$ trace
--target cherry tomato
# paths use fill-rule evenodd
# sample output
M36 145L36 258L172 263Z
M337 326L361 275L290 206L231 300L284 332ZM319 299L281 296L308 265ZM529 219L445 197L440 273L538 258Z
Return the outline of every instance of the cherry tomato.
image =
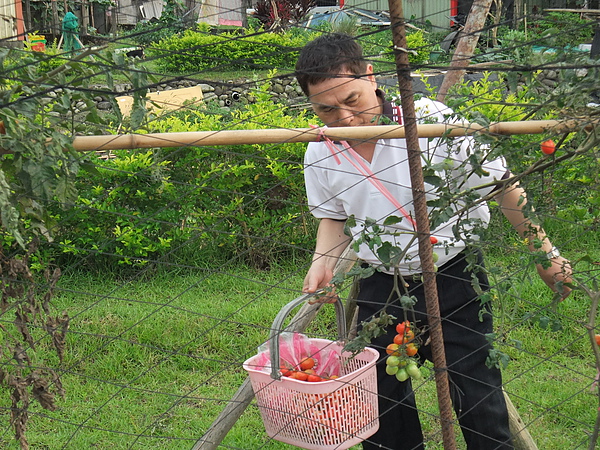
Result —
M417 380L423 379L422 378L422 374L416 363L410 363L406 368L406 372L407 372L409 376Z
M306 373L301 371L297 371L293 373L291 377L298 380L303 381L307 381L309 375Z
M541 143L541 150L543 154L549 155L553 154L555 151L555 144L553 140L549 139Z
M413 340L414 338L414 333L409 329L402 334L397 334L394 338L393 342L396 344L401 345L405 344Z
M399 357L394 355L391 355L387 357L386 361L386 365L393 366L399 366L400 362L401 361Z
M319 382L323 380L319 375L315 374L309 374L307 378L307 381L310 382Z
M410 329L410 322L408 321L403 321L405 322L398 323L396 326L396 332L399 334L404 334L404 333L406 329Z
M396 364L396 366L386 365L386 373L389 375L396 375L396 374L399 370L399 368Z
M388 345L386 349L386 353L389 355L397 356L401 356L401 352L399 350L400 345L393 343L392 343Z
M403 368L401 369L399 369L396 373L396 377L398 380L398 381L402 382L406 381L409 377L409 375L405 369Z
M405 351L407 355L408 356L412 356L416 355L418 351L418 347L413 343L406 344Z
M600 334L596 334L595 336L595 340L597 345L600 346Z
M312 369L315 365L315 361L313 358L309 357L308 358L304 358L300 363L299 366L301 370L303 370Z
M438 239L436 237L432 236L430 236L430 242L433 246L434 245L438 243Z

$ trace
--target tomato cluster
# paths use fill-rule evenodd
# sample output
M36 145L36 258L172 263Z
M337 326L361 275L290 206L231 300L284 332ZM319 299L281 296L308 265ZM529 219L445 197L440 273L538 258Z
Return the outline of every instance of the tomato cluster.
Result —
M330 376L320 375L315 372L316 360L310 356L301 360L297 366L291 367L284 364L280 365L280 371L283 376L302 381L315 382L325 381L338 378L338 377L334 375Z
M387 346L386 351L388 355L386 359L386 374L394 376L400 381L406 381L409 377L418 380L422 380L423 376L418 366L415 356L418 351L418 344L416 340L415 334L409 321L404 321L396 325L396 335L392 343Z

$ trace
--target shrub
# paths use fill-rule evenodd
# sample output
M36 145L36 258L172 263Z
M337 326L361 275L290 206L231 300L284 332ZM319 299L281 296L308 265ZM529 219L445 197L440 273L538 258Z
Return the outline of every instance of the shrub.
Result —
M154 151L117 151L114 158L99 162L94 171L89 168L77 182L79 194L75 207L61 217L57 239L63 254L88 255L89 265L97 265L100 261L116 259L119 264L135 262L145 264L149 258L166 253L177 231L172 225L178 223L179 194L169 180L167 167L170 162L158 160Z
M594 25L593 21L583 19L577 14L566 12L550 12L539 20L532 23L528 29L529 39L533 41L537 41L540 45L546 45L552 47L570 47L591 41L593 35Z
M282 34L260 31L249 30L246 34L227 32L217 35L206 32L199 32L187 30L180 36L175 36L162 40L151 49L150 54L157 58L157 64L159 68L168 73L192 73L211 69L230 70L264 69L269 68L290 68L294 67L298 54L298 49L314 36L309 33L290 33Z
M539 217L554 217L553 224L546 223L545 227L556 227L557 222L566 221L588 226L598 223L600 199L600 178L597 168L598 153L595 146L583 151L585 145L589 145L590 139L582 133L573 133L565 136L540 135L504 136L476 135L478 139L490 144L495 154L500 154L505 157L511 170L515 173L522 173L539 163L544 156L540 149L540 142L548 137L553 138L558 142L558 154L578 151L577 155L549 167L545 170L525 177L521 182L536 208ZM487 74L482 80L469 84L463 82L453 87L446 101L463 119L485 125L499 121L522 121L534 119L559 119L566 114L567 109L561 108L564 103L561 97L577 97L570 89L581 92L585 84L580 78L573 79L563 78L561 84L566 90L564 95L559 95L555 98L549 97L542 107L539 103L539 95L535 94L535 81L530 84L521 84L516 92L507 91L505 81L501 78L493 82ZM592 75L592 80L598 79Z
M104 262L103 267L116 260L122 264L144 264L158 258L183 260L185 252L195 249L195 261L204 260L213 262L234 258L263 269L284 256L288 257L296 252L296 248L311 248L313 236L312 223L302 219L306 212L302 167L305 143L286 143L269 145L243 145L232 147L190 147L143 151L118 151L115 158L99 162L97 171L89 172L78 180L79 198L70 215L64 214L57 220L61 225L59 241L64 254L93 254L90 264ZM209 131L222 129L305 128L316 121L304 112L291 115L285 107L273 105L268 82L257 90L255 103L241 106L228 117L211 113L206 109L192 108L152 121L152 132Z
M395 60L393 49L393 43L391 30L388 29L384 30L380 30L374 33L366 33L360 40L366 58L376 62L380 61L384 62L383 66L387 69L394 67ZM426 63L429 60L431 47L426 41L422 31L414 31L408 33L406 37L409 54L409 62L413 65L418 65Z

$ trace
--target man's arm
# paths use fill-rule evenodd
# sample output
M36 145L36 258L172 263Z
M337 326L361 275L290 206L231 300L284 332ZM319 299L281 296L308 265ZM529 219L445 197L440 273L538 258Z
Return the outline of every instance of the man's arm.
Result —
M343 252L351 240L344 232L345 221L329 219L321 219L319 224L316 241L316 245L311 266L305 278L303 288L303 292L308 293L313 293L320 289L325 287L331 280L333 276L333 272L339 257Z
M522 210L526 202L526 194L524 190L517 185L513 185L501 190L494 197L499 204L502 212L522 238L526 238L531 251L541 251L548 253L552 251L553 245L542 228L533 224L525 216ZM550 259L551 265L547 269L537 264L537 271L544 282L554 291L558 291L555 284L560 281L565 282L570 282L572 273L571 267L569 261L560 255L559 257ZM566 285L561 292L564 298L569 294L570 290ZM539 249L535 249L534 242L536 239L540 241L542 245Z

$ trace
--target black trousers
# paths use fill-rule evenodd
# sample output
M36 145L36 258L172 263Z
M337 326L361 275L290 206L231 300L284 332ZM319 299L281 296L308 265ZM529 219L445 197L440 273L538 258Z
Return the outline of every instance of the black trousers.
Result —
M493 331L489 304L482 305L473 287L465 255L461 253L438 270L437 285L452 403L469 450L487 450L512 449L506 405L501 387L502 383L500 370L488 368L485 363L490 347L486 334ZM385 373L385 347L392 342L396 333L394 325L386 334L373 340L371 345L382 353L377 365L380 418L380 430L362 444L364 449L382 449L397 450L424 449L423 436L415 399L410 380L403 382ZM378 315L393 289L393 276L378 272L372 276L361 281L358 301L359 311L358 322L367 321L374 315ZM415 295L418 300L414 308L417 325L419 329L428 323L422 282L406 277L410 295ZM397 298L387 312L397 317L399 322L405 319ZM429 345L419 348L419 358L432 360L431 349ZM486 276L481 270L474 274L484 290L489 284ZM421 336L423 344L427 342L428 336L426 332ZM481 254L476 255L481 265Z

